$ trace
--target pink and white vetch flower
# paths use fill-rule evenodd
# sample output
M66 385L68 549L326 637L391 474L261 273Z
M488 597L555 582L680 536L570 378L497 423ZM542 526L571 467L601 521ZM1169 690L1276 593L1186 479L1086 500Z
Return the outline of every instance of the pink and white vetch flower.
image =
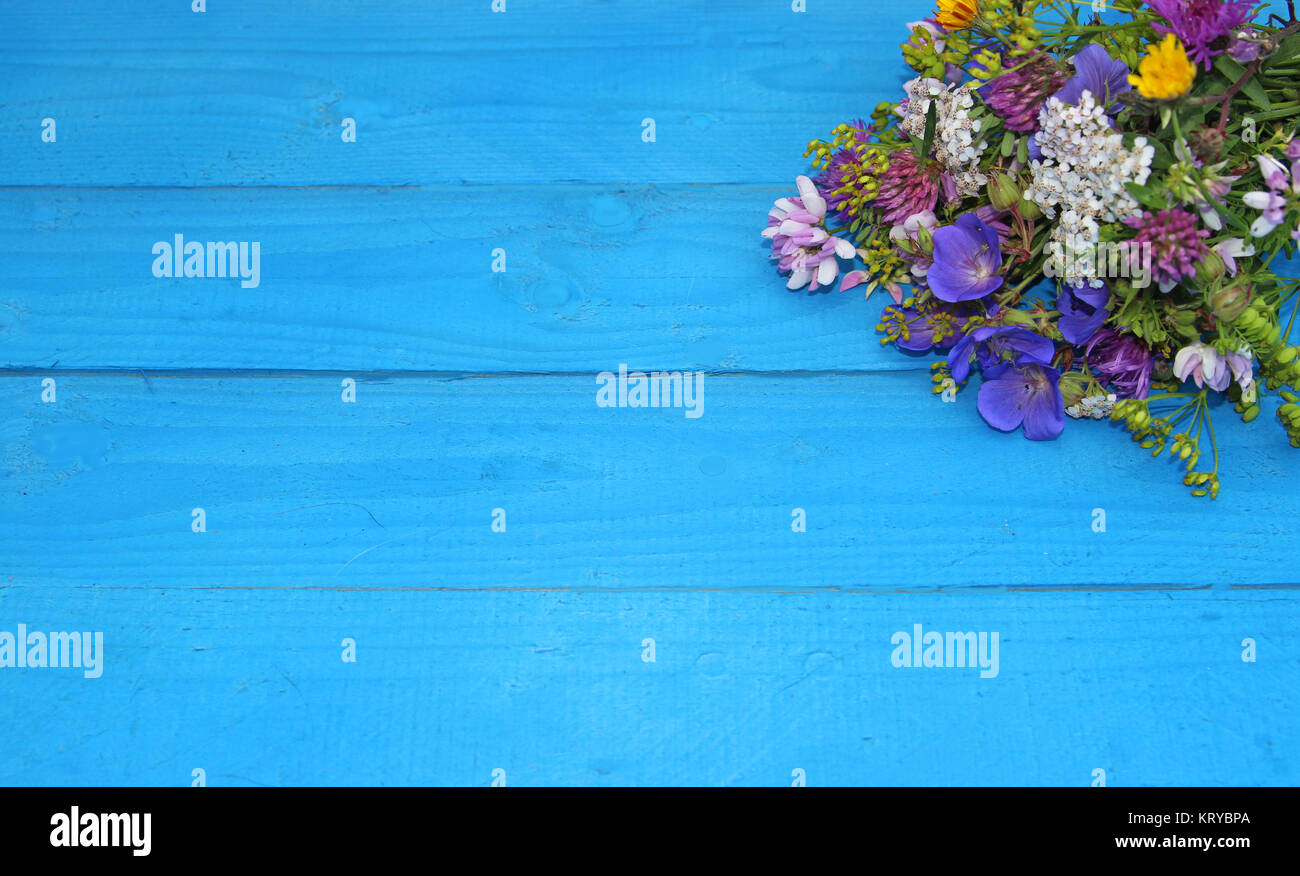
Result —
M849 241L832 236L824 226L828 203L808 176L798 176L797 181L799 196L778 199L769 214L768 227L761 233L772 242L772 258L778 260L778 271L791 273L786 286L792 290L808 286L810 291L832 284L840 272L839 258L852 259L857 251Z

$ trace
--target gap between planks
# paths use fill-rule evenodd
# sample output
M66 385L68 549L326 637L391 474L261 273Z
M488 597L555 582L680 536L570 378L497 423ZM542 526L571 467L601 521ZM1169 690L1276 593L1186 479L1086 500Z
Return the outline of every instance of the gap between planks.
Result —
M182 185L178 184L156 185L108 185L86 184L51 185L43 184L21 185L0 185L0 192L26 192L47 190L53 192L103 191L108 192L166 191L257 191L368 190L378 192L476 188L533 189L544 187L583 187L609 189L617 191L686 188L730 188L763 191L792 188L788 180L766 182L758 181L682 182L672 181L567 179L524 182L475 181L419 183L332 183L284 185L255 184L251 185Z
M207 591L316 591L322 592L557 593L615 595L654 593L728 595L823 595L832 594L878 596L901 595L925 595L945 593L1040 593L1190 592L1239 591L1283 591L1300 590L1300 584L1277 584L1185 585L1162 584L992 585L969 585L892 588L845 588L833 585L796 588L768 586L720 587L709 588L662 586L576 586L530 587L493 586L473 587L414 586L236 585L204 586L166 585L76 585L70 589L91 590L137 590L194 592ZM33 586L48 590L50 586L0 583L0 592Z
M0 367L0 378L24 378L49 376L147 379L162 378L199 379L264 378L322 378L349 377L367 380L381 380L407 378L448 380L518 378L591 378L602 372L592 371L564 371L530 372L523 371L471 372L431 370L382 370L370 371L327 369L204 369L200 368L148 370L117 367L60 369L54 366L44 367ZM648 370L659 371L690 371L712 377L800 378L849 377L876 377L930 370L927 359L925 364L912 367L878 369L698 371L692 369L668 366Z

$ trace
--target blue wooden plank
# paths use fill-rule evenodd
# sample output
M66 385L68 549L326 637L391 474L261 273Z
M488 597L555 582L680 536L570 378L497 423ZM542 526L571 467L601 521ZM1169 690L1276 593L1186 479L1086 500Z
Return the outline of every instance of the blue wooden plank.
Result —
M234 369L238 368L560 372L605 370L633 358L646 364L714 371L750 370L901 369L925 364L881 347L873 330L886 295L864 304L861 292L789 292L764 251L765 210L785 188L710 186L645 187L557 186L412 189L0 191L0 362L23 368ZM176 233L191 241L259 242L260 284L247 289L239 279L155 278L153 244L173 243ZM498 248L505 271L493 272Z
M0 510L7 543L0 574L21 586L60 590L78 586L450 588L632 588L924 590L949 587L1020 587L1300 585L1285 557L1300 549L1300 520L1294 513L1300 470L1280 428L1266 419L1246 427L1226 408L1215 422L1224 466L1222 494L1215 504L1191 499L1172 461L1151 459L1111 423L1075 422L1057 442L1035 443L984 426L969 392L950 405L930 394L927 374L907 372L854 377L705 377L700 418L680 408L599 408L594 376L445 379L398 377L359 381L355 403L343 402L339 377L247 379L63 377L55 403L42 403L38 378L1 379L6 500ZM491 531L494 508L506 509L507 533ZM190 531L195 507L205 510L207 533ZM795 508L805 509L807 532L792 531ZM1106 532L1094 531L1095 508L1106 512Z
M1102 769L1108 785L1294 785L1297 781L1297 597L1294 592L829 594L404 592L180 590L164 586L40 588L0 586L2 616L35 629L103 631L105 671L96 680L67 669L0 670L0 695L14 705L0 728L0 783L188 785L197 767L211 785L489 784L500 768L508 785L790 785L800 769L809 785L1089 785ZM894 668L891 637L919 623L927 630L999 632L999 675L986 679L970 668ZM1243 663L1241 641L1255 639L1257 663ZM345 637L356 640L356 663L341 661ZM644 640L654 639L655 663L643 662ZM485 569L485 583L496 586L508 577Z
M39 376L0 377L0 629L102 630L105 672L0 668L0 692L19 705L0 726L0 783L188 783L196 767L214 784L487 784L498 767L512 784L789 784L796 768L813 784L1086 784L1103 768L1110 784L1295 784L1297 647L1297 459L1266 414L1248 429L1223 408L1216 424L1226 469L1218 503L1190 500L1168 461L1150 461L1109 424L1075 424L1058 443L1035 445L984 427L968 394L949 406L927 394L926 361L881 349L871 331L881 300L784 292L756 236L770 200L786 191L806 140L898 93L900 24L930 11L923 1L855 2L686 4L511 0L504 16L482 3L222 1L200 16L177 4L8 2L0 12L0 186L0 219L0 366L57 374L58 401L42 404ZM597 407L593 373L621 364L706 370L704 415ZM151 245L176 233L203 240L260 240L263 282L153 279ZM894 669L891 636L920 622L928 630L1000 632L1000 671ZM340 379L356 375L357 403L340 401ZM41 143L40 119L57 118L59 140ZM358 663L340 660L341 639L357 639ZM343 118L357 118L357 143L340 141ZM491 273L494 248L506 250L507 272ZM656 143L641 140L643 118L656 119ZM807 533L791 531L793 509L807 513ZM1258 663L1241 660L1244 639L1257 642ZM191 531L193 508L204 508L207 532ZM506 532L491 531L493 508L506 510Z
M12 190L0 192L0 366L12 368L221 369L500 372L597 372L634 358L644 366L714 371L879 371L927 368L930 360L881 346L873 328L888 297L882 291L864 304L861 293L789 291L769 260L760 234L767 206L786 189L749 186L600 187L572 186L518 188L126 190ZM240 278L155 278L153 246L184 240L259 242L259 284L247 289Z
M491 3L225 0L196 15L183 3L40 1L6 3L0 17L5 123L0 126L0 185L186 186L586 182L621 183L786 182L807 141L895 96L908 71L896 62L904 26L928 5L914 0L873 0L873 24L863 24L859 2L820 0L795 14L788 0L760 4L738 0L663 6L638 0L511 2L505 14L492 14ZM57 142L41 142L41 119L56 119ZM357 121L356 143L342 142L343 119ZM641 139L647 117L655 120L655 142Z

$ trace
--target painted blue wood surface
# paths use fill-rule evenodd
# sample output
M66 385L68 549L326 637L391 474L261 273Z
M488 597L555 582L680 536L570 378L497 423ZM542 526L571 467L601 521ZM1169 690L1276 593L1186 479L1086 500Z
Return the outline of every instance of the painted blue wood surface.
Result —
M419 189L15 190L0 192L0 253L9 275L0 279L0 365L19 368L403 370L466 372L599 372L621 363L714 371L887 370L927 367L924 361L881 348L873 330L887 295L864 304L861 293L787 291L771 265L760 234L770 202L787 193L784 187L730 186L617 187L552 185L543 187L439 186ZM258 240L261 245L261 285L245 289L237 279L156 279L151 246L178 233L188 240ZM505 272L490 270L498 247L505 252ZM793 179L800 152L783 151Z
M868 114L909 78L897 57L906 22L925 12L918 0L869 0L871 14L864 23L860 1L820 0L799 17L782 1L720 0L663 5L642 0L513 0L505 14L492 14L490 0L348 0L307 5L289 0L214 0L201 18L184 1L6 2L0 44L6 123L0 127L0 185L162 186L513 184L588 182L627 184L789 182L791 167L809 141L848 118ZM41 150L36 125L48 116L60 117L60 149ZM342 144L339 124L348 116L358 120L357 143ZM641 140L641 122L654 117L662 131L653 145Z
M500 768L510 784L789 784L800 769L810 784L1089 784L1100 768L1111 784L1296 784L1300 466L1276 426L1216 418L1226 471L1217 504L1189 499L1168 461L1151 461L1109 423L1075 423L1057 443L1033 444L986 428L969 392L948 406L929 394L928 360L881 348L872 330L881 300L785 292L756 236L770 200L788 190L806 140L896 94L901 23L924 16L928 2L810 2L802 15L785 2L523 2L495 16L483 2L216 2L202 16L177 3L6 3L0 17L0 391L0 629L103 630L105 673L1 668L0 783L187 784L198 767L212 784L488 784ZM596 407L594 374L620 365L705 371L704 415ZM263 242L262 284L153 278L150 245L172 236ZM920 623L928 630L1000 632L1000 671L893 668L891 635ZM57 143L40 142L41 118L58 119ZM341 143L339 123L357 118L358 143ZM42 378L54 377L58 401L41 402ZM357 663L340 660L342 639L356 639ZM343 378L357 379L356 403L340 400ZM657 142L641 141L643 118L657 119ZM490 271L494 248L506 249L507 272ZM190 531L194 507L206 511L207 532ZM507 531L491 531L492 509L506 509ZM807 533L790 530L793 509L807 513Z
M488 784L497 768L511 785L593 784L789 785L799 769L810 784L1086 785L1100 768L1111 785L1294 784L1297 715L1294 688L1296 601L1282 594L1254 592L995 593L970 591L900 596L790 593L410 592L191 590L144 587L21 590L26 612L60 629L101 619L111 667L96 681L51 673L37 680L0 678L10 703L0 780L8 782L189 784L192 769L205 769L209 784ZM1000 675L983 681L967 670L893 669L888 660L890 635L916 622L940 628L1002 631ZM1238 644L1247 633L1260 643L1260 663L1242 663ZM358 640L358 663L341 663L338 644L345 635ZM642 640L656 638L657 662L641 662Z
M1079 422L1054 443L1032 443L982 426L970 391L953 404L939 402L922 372L850 377L707 377L701 418L687 418L682 409L597 408L594 377L384 378L359 383L356 403L343 403L339 377L202 379L62 376L58 404L41 403L38 378L0 380L10 496L0 520L8 534L7 573L21 587L237 586L436 587L927 590L944 587L1300 586L1290 557L1300 552L1300 520L1292 513L1300 481L1283 436L1220 417L1224 488L1216 505L1192 502L1171 460L1154 461L1109 423ZM205 508L209 532L190 532L194 507ZM490 531L491 511L506 509L507 532ZM794 508L806 511L807 533L791 532ZM1092 531L1095 508L1107 509L1107 532Z

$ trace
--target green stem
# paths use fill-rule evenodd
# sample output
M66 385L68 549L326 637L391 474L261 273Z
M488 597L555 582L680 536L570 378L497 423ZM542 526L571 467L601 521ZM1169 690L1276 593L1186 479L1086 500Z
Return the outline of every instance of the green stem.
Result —
M1213 473L1217 474L1219 463L1217 444L1212 424L1212 420L1208 410L1208 405L1203 402L1204 410L1204 421L1207 428L1210 439L1214 461L1214 468Z

